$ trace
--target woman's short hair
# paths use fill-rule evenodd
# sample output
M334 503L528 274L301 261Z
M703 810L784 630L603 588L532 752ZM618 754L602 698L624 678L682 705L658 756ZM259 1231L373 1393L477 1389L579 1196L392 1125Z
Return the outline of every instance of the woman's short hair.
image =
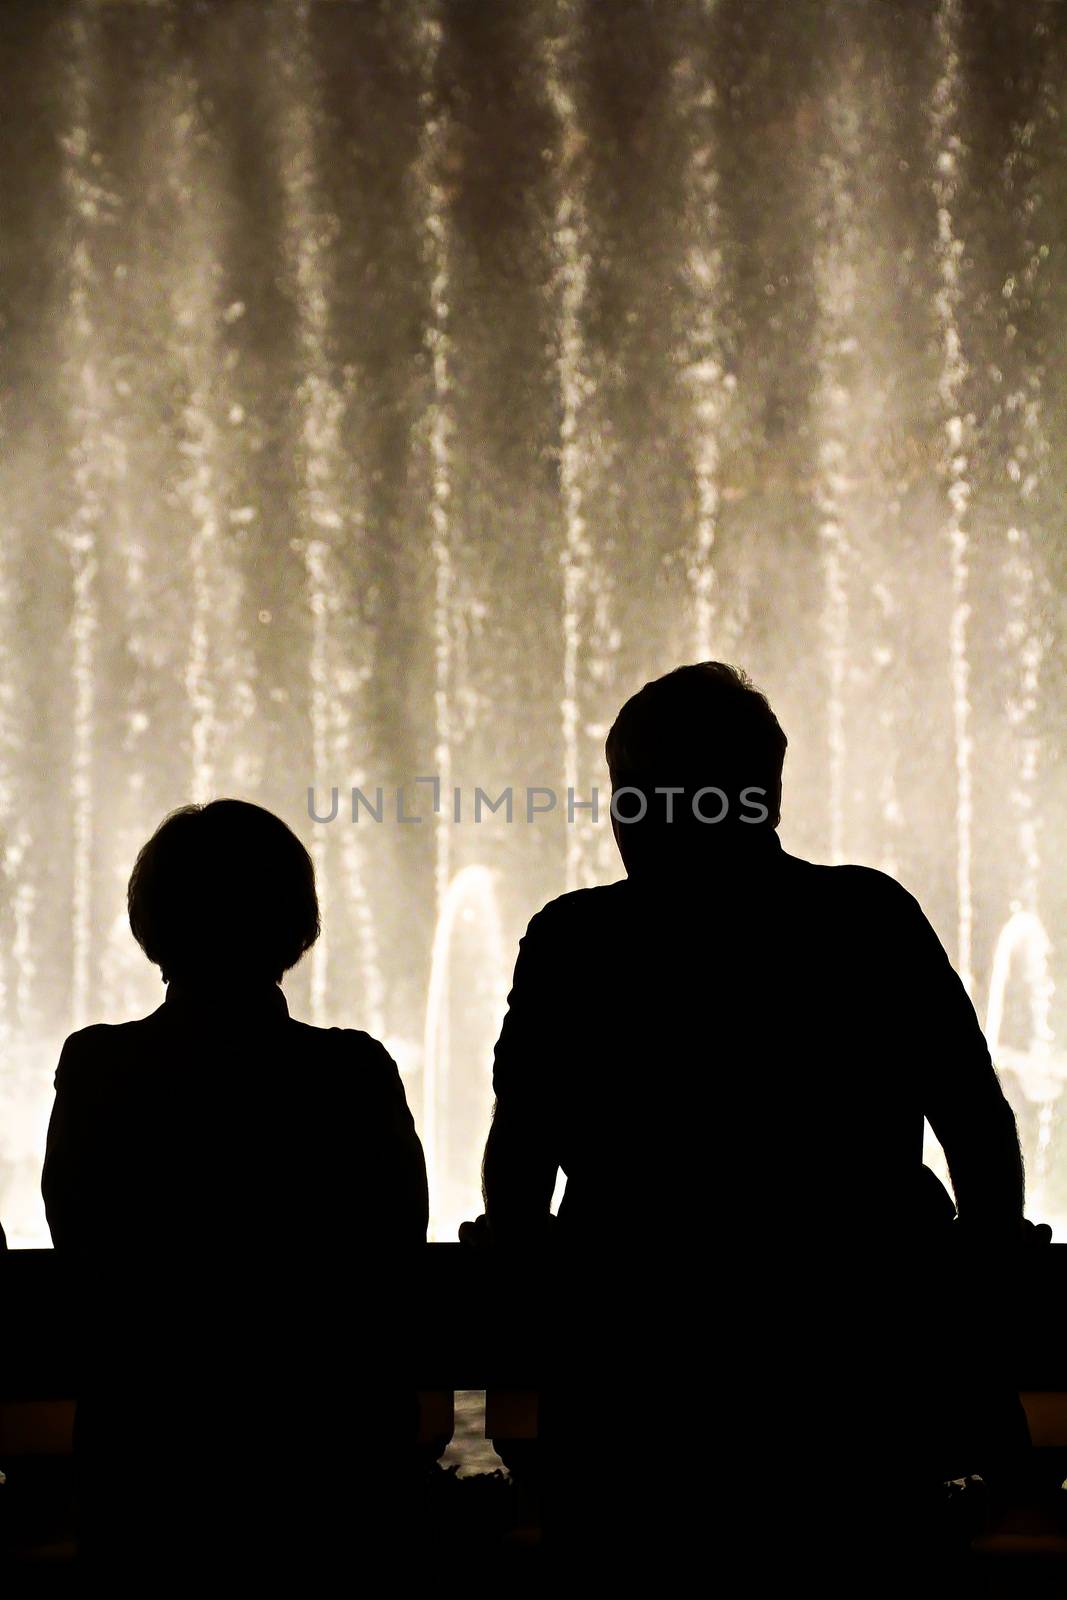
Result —
M169 815L139 852L127 889L130 928L148 958L160 967L165 980L235 975L275 982L312 946L321 931L313 865L307 850L284 822L263 807L232 799L220 799L204 805L188 805Z

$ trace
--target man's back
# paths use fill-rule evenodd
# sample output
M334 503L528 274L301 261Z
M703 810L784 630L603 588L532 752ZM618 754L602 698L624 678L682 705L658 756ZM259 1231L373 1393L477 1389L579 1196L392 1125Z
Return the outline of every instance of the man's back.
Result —
M894 1536L913 1523L918 1487L971 1464L948 1460L960 1440L957 1419L983 1410L965 1385L994 1369L995 1323L950 1287L949 1257L924 1239L923 1115L947 1152L960 1217L978 1241L1019 1239L1023 1184L1014 1120L997 1082L972 1007L919 906L893 881L863 868L820 868L782 854L778 840L787 738L767 700L738 669L702 661L648 683L623 705L606 739L612 824L628 880L564 897L534 918L523 941L495 1062L496 1109L483 1165L490 1232L504 1242L541 1236L558 1166L568 1179L555 1234L573 1270L547 1315L545 1345L556 1357L542 1417L563 1543L597 1558L590 1494L656 1565L667 1551L697 1553L717 1521L744 1565L795 1582L796 1552L829 1515L860 1551L887 1480L899 1509ZM850 1594L863 1584L840 1547L835 1564Z
M919 1202L924 1114L952 1153L1007 1112L972 1008L917 903L891 879L867 869L817 867L783 853L774 834L762 836L742 862L695 870L684 880L641 876L563 897L535 917L522 945L496 1064L498 1107L513 1098L537 1103L536 1125L551 1129L568 1183L560 1219L570 1233L599 1241L647 1227L708 1242L740 1228L797 1251L806 1239L861 1231L871 1247L882 1229L892 1238L911 1228ZM979 1214L996 1197L973 1195Z
M770 833L744 858L676 880L640 877L562 897L535 917L522 944L496 1059L497 1112L486 1165L489 1218L518 1215L508 1181L558 1160L568 1178L555 1235L573 1270L563 1304L546 1308L556 1365L545 1403L545 1433L565 1526L588 1528L594 1481L602 1508L680 1549L710 1515L742 1540L773 1515L795 1537L834 1503L862 1544L890 1492L975 1466L958 1426L962 1370L948 1327L954 1317L968 1323L969 1353L982 1353L990 1330L971 1321L924 1226L923 1115L929 1116L953 1161L963 1213L976 1221L1015 1217L1019 1190L1012 1121L969 1001L916 902L888 877L860 868L819 868L784 854Z

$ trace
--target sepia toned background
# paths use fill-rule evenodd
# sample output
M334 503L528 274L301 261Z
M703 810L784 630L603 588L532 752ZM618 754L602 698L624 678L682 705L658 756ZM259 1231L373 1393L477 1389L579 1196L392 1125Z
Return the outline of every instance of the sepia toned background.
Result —
M325 938L285 985L297 1015L378 1032L394 1051L429 1148L439 1237L475 1206L493 1045L518 935L547 897L619 874L605 820L522 819L525 786L604 790L603 737L621 700L670 665L711 656L742 664L769 695L790 738L782 835L787 849L891 870L921 899L970 988L1021 1121L1033 1215L1067 1220L1066 1054L1065 493L1067 486L1067 7L1005 0L275 0L7 0L0 46L4 144L0 224L0 1212L13 1243L48 1242L36 1190L58 1045L73 1026L143 1014L163 992L124 923L124 887L136 850L167 810L189 800L236 794L277 809L313 847L323 898ZM429 774L464 794L463 821L346 821L348 792L405 789ZM512 785L519 810L474 824L467 801ZM325 811L338 786L338 820L309 821L308 787Z

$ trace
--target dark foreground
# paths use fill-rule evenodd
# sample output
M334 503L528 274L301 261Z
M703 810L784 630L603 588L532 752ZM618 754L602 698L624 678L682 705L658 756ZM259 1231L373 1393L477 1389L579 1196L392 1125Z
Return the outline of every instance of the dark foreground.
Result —
M447 1561L515 1585L545 1576L538 1452L537 1353L523 1333L523 1286L491 1260L458 1246L431 1246L424 1252L415 1302L416 1326L426 1331L412 1345L418 1388L418 1487L411 1503L411 1538L434 1569ZM1020 1314L1019 1381L1035 1447L1031 1470L1009 1495L993 1493L978 1479L957 1480L940 1486L925 1509L924 1571L914 1573L918 1592L1006 1596L1064 1595L1067 1591L1067 1344L1063 1336L1067 1247L1051 1247L1034 1257ZM76 1381L60 1263L51 1251L0 1255L3 1348L0 1387L0 1531L5 1593L62 1592L78 1587L77 1511L72 1442ZM754 1505L765 1508L769 1539L796 1464L789 1439L767 1441L767 1473L750 1487ZM679 1389L647 1374L618 1403L640 1409L643 1424L634 1434L648 1441L648 1409L681 1404ZM706 1505L708 1576L754 1557L730 1549L730 1533ZM832 1492L823 1518L797 1557L797 1576L817 1574L820 1550L833 1546L836 1536ZM262 1491L283 1515L288 1492L301 1463L265 1461ZM661 1490L673 1467L643 1443L634 1450L632 1475ZM860 1554L855 1593L875 1593L889 1551L873 1547ZM485 1391L485 1428L509 1470L487 1470L496 1458L474 1436L482 1421L471 1399ZM619 1524L601 1529L613 1562L625 1557L628 1529ZM870 1462L853 1465L867 1476L872 1504L885 1494L873 1448ZM163 1587L163 1563L159 1574L144 1573L145 1593ZM863 1408L863 1395L844 1397L851 1408Z

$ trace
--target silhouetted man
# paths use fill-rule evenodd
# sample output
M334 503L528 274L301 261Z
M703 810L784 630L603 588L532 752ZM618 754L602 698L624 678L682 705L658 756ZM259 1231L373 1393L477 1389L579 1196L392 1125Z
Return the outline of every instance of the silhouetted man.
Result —
M787 1544L827 1514L853 1528L876 1511L879 1489L860 1495L857 1483L910 1485L976 1466L956 1459L960 1406L932 1376L938 1348L984 1347L981 1319L936 1299L943 1270L929 1268L929 1243L948 1231L921 1160L924 1115L947 1154L962 1230L993 1255L1022 1230L1023 1178L1016 1131L970 1002L918 903L893 879L865 867L819 867L784 853L777 836L786 738L765 698L733 667L704 662L649 683L623 707L607 739L615 835L628 874L623 881L562 896L534 917L522 942L494 1065L495 1114L483 1165L489 1233L499 1241L532 1241L545 1227L558 1168L568 1180L555 1233L573 1267L564 1304L545 1308L558 1367L544 1402L558 1525L595 1553L681 1549L688 1534L734 1542L766 1567L768 1519Z
M400 1257L424 1243L428 1208L424 1161L397 1069L383 1046L363 1032L312 1027L291 1018L279 982L319 936L319 915L311 859L280 819L253 805L224 800L175 812L139 854L129 885L130 928L168 987L164 1005L143 1020L84 1029L66 1041L59 1065L42 1185L53 1242L80 1267L79 1333L85 1352L85 1386L78 1424L88 1551L110 1570L157 1575L178 1563L277 1575L289 1556L303 1570L379 1530L414 1427L414 1397L389 1367L400 1331L380 1287Z

